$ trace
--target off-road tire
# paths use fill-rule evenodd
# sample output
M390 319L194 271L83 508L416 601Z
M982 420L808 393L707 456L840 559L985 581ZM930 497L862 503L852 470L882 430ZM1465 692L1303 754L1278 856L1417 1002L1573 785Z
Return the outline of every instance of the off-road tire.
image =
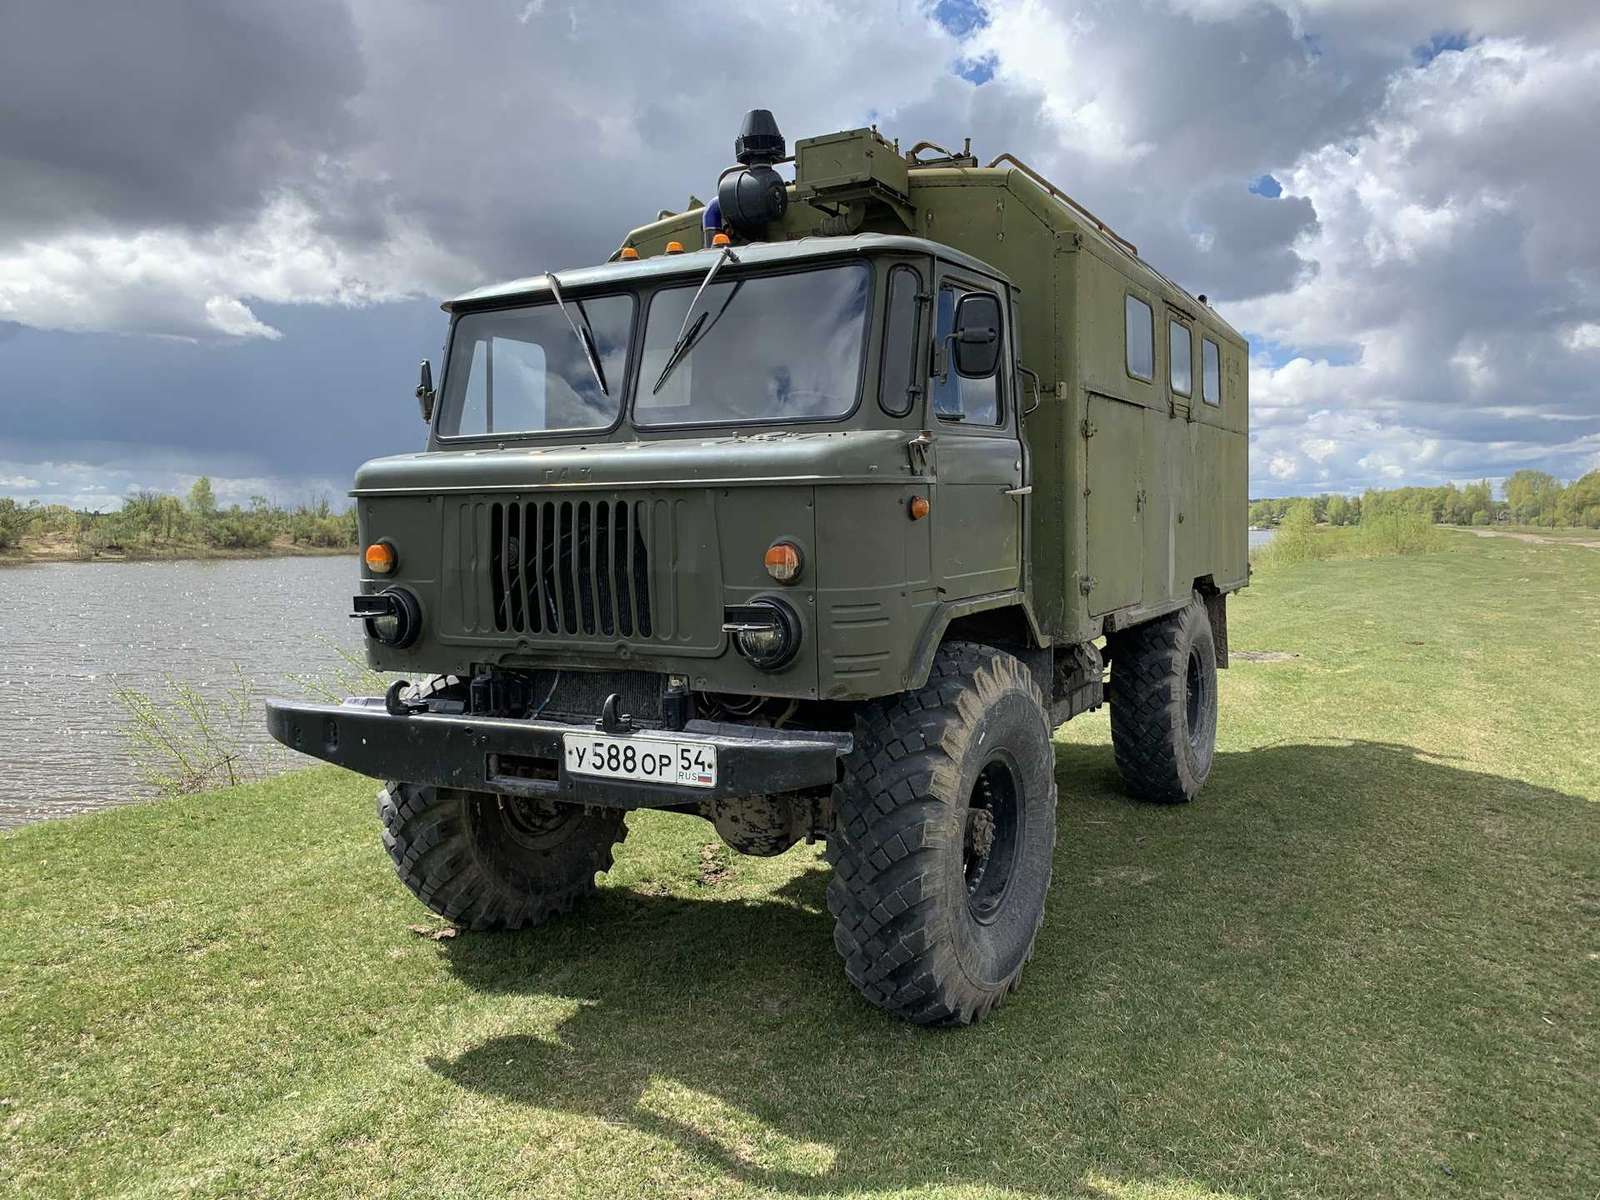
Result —
M1216 655L1213 634L1204 601L1198 595L1182 610L1116 635L1111 650L1110 716L1115 760L1124 782L1136 797L1156 803L1187 803L1197 795L1210 772L1214 758L1218 708Z
M377 795L383 841L402 883L428 908L467 930L520 930L571 910L575 902L596 892L596 874L610 869L613 848L627 836L621 810L580 808L492 794L391 782Z
M1051 731L1043 696L1025 665L1009 654L975 643L951 642L940 649L925 687L864 706L857 719L855 748L847 758L826 854L834 869L827 900L835 921L834 939L849 979L869 1002L918 1024L965 1024L983 1018L1017 986L1041 925L1051 876L1057 799ZM989 811L989 851L979 855L973 845L982 807ZM1003 841L1002 812L1012 812L1010 843ZM1011 802L994 799L1010 788Z
M382 839L402 883L429 909L468 930L513 930L535 925L571 909L574 903L596 891L595 876L612 866L612 849L627 836L621 810L580 808L484 793L390 781L377 797ZM436 677L413 691L416 697L445 694L462 686L454 677Z

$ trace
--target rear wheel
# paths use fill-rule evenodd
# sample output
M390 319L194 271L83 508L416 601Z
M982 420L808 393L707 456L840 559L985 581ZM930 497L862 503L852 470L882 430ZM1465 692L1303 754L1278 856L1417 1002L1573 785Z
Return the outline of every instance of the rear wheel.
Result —
M827 853L835 871L827 895L847 976L872 1004L921 1024L964 1024L986 1016L1017 985L1042 921L1055 837L1054 757L1043 697L1027 669L1014 656L973 643L951 643L940 649L927 684L919 691L873 703L861 713Z
M1218 707L1215 643L1205 604L1198 595L1181 611L1116 635L1112 649L1110 706L1113 747L1118 768L1130 790L1139 798L1162 803L1182 803L1194 799L1208 776L1214 757Z
M427 907L468 930L523 929L570 910L574 903L596 891L596 874L611 868L613 846L626 837L622 811L551 804L492 794L391 782L377 797L383 840L401 881Z

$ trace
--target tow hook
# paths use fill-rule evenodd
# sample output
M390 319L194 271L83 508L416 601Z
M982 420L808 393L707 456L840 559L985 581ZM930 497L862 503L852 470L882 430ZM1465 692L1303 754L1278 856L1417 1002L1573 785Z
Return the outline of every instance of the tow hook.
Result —
M427 702L418 700L405 698L403 692L411 686L408 680L397 680L388 687L385 696L385 708L390 715L399 717L427 711Z
M596 723L596 728L608 734L624 734L634 731L633 717L620 711L620 695L612 692L603 704L602 712Z

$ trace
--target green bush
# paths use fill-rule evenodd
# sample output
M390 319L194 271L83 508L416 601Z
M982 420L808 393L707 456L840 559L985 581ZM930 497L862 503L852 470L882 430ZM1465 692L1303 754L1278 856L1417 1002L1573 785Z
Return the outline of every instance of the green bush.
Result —
M1257 561L1277 566L1309 561L1326 556L1326 545L1319 536L1315 520L1315 510L1311 500L1296 500L1289 505L1272 539L1257 555Z
M277 534L277 522L269 509L244 510L235 506L227 510L214 513L206 520L204 532L206 540L212 545L224 549L263 549L271 545Z
M28 515L26 510L17 505L15 501L8 499L0 499L0 550L10 549L19 543L28 523Z
M1441 547L1443 536L1437 526L1425 516L1419 513L1402 511L1388 511L1363 519L1359 529L1359 541L1362 554L1371 557L1425 553L1435 551Z

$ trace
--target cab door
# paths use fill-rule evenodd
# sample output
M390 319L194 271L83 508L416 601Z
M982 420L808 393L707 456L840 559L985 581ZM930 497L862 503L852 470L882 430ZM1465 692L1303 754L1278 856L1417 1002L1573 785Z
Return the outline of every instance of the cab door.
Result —
M1003 288L981 277L946 270L938 279L929 393L930 423L934 435L935 495L933 506L936 573L944 600L953 601L1020 588L1025 502L1024 458L1013 400L1006 381L1012 379L1008 300ZM958 369L958 321L963 313L994 324L999 346L995 369L982 375L963 375ZM967 297L988 297L988 302L962 306Z

